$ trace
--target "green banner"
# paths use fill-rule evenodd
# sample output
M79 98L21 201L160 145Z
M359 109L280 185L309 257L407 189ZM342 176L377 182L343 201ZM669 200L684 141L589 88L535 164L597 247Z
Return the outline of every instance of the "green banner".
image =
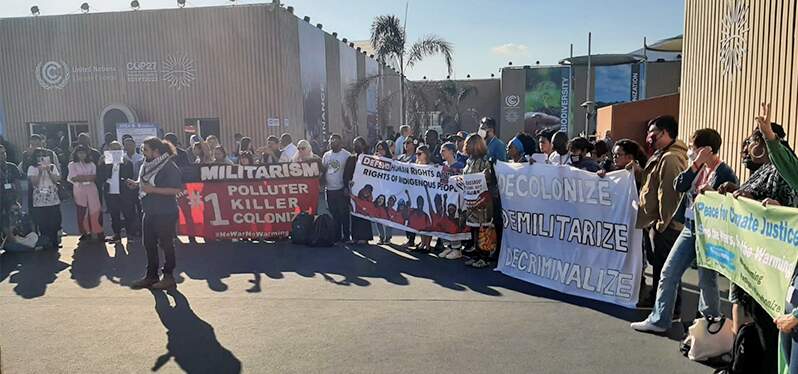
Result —
M787 294L798 257L798 211L792 208L780 207L764 207L759 202L742 198L737 199L712 192L709 192L698 197L695 205L696 217L696 245L698 265L719 272L751 295L774 318L783 315Z

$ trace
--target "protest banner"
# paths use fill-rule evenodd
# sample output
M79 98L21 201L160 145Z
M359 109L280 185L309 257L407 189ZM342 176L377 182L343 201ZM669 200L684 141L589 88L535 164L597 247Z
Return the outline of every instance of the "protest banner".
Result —
M500 257L497 269L507 275L564 293L603 301L631 308L637 304L642 266L642 231L635 229L638 197L634 177L625 170L606 174L606 178L599 178L596 174L565 166L516 164L498 162L495 166L503 209L503 233Z
M463 201L466 208L473 208L478 206L480 202L491 198L487 186L485 174L481 173L474 174L460 175L450 176L450 183L455 184L456 188L462 191Z
M293 219L301 212L316 213L318 205L320 166L317 162L293 162L270 165L247 166L233 165L199 165L183 168L186 193L179 200L180 211L179 234L214 239L251 238L277 239L288 237Z
M774 318L783 315L787 294L798 257L798 216L795 209L783 207L765 207L753 200L742 198L737 199L712 192L708 192L698 197L695 205L697 262L699 266L715 270L743 289L750 295Z
M358 217L405 231L434 236L448 240L470 240L470 232L464 224L464 204L462 198L462 191L449 182L450 176L450 169L437 165L422 165L400 162L382 157L360 154L355 169L351 191L352 214Z

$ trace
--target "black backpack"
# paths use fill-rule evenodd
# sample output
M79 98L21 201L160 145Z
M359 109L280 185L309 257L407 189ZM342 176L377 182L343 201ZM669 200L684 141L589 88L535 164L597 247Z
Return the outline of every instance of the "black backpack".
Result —
M316 217L313 226L313 238L312 245L318 247L329 247L334 245L336 239L335 224L332 218L329 214L323 214Z
M307 245L311 244L312 237L314 233L314 217L306 212L303 212L296 216L292 223L291 234L291 240L293 244L302 245Z
M738 374L763 372L765 364L766 354L761 338L760 330L755 323L747 323L740 327L735 339L732 351L732 362L727 367L718 370L714 373L727 374Z

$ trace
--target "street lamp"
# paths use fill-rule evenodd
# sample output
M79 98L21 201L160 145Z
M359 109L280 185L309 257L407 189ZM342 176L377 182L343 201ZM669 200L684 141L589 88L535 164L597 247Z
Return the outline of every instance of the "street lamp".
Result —
M177 0L177 5L180 9L181 8L185 7L186 1L187 0Z
M34 16L38 16L40 13L39 7L35 5L30 8L30 10L32 15Z
M135 0L131 1L130 5L133 10L138 10L140 8L140 4L138 0Z
M86 2L85 2L81 4L80 8L84 14L90 13L89 12L90 8L88 3Z

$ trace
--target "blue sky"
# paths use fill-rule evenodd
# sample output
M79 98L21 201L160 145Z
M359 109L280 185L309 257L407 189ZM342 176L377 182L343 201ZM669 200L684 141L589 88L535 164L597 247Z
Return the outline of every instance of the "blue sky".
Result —
M475 0L409 0L407 27L410 41L414 41L426 34L436 34L452 42L455 47L454 69L456 78L465 78L468 73L474 78L488 77L512 60L514 65L534 64L536 60L543 64L556 64L560 59L568 56L570 43L574 43L574 53L578 55L587 53L587 32L593 31L593 53L625 53L640 48L644 35L650 42L681 34L683 29L684 0L515 0L497 1ZM406 1L350 0L290 0L283 3L295 7L297 16L310 16L312 23L322 23L328 32L337 31L339 36L354 40L369 39L371 20L377 15L394 14L404 17ZM39 5L42 15L78 13L81 2L88 1L94 11L113 11L129 9L130 0L1 0L0 17L28 16L31 5ZM411 80L426 76L431 79L445 79L446 72L442 59L434 57L407 72ZM172 8L177 3L173 0L139 0L143 9ZM188 6L228 5L229 0L187 0ZM264 2L240 0L242 4Z

